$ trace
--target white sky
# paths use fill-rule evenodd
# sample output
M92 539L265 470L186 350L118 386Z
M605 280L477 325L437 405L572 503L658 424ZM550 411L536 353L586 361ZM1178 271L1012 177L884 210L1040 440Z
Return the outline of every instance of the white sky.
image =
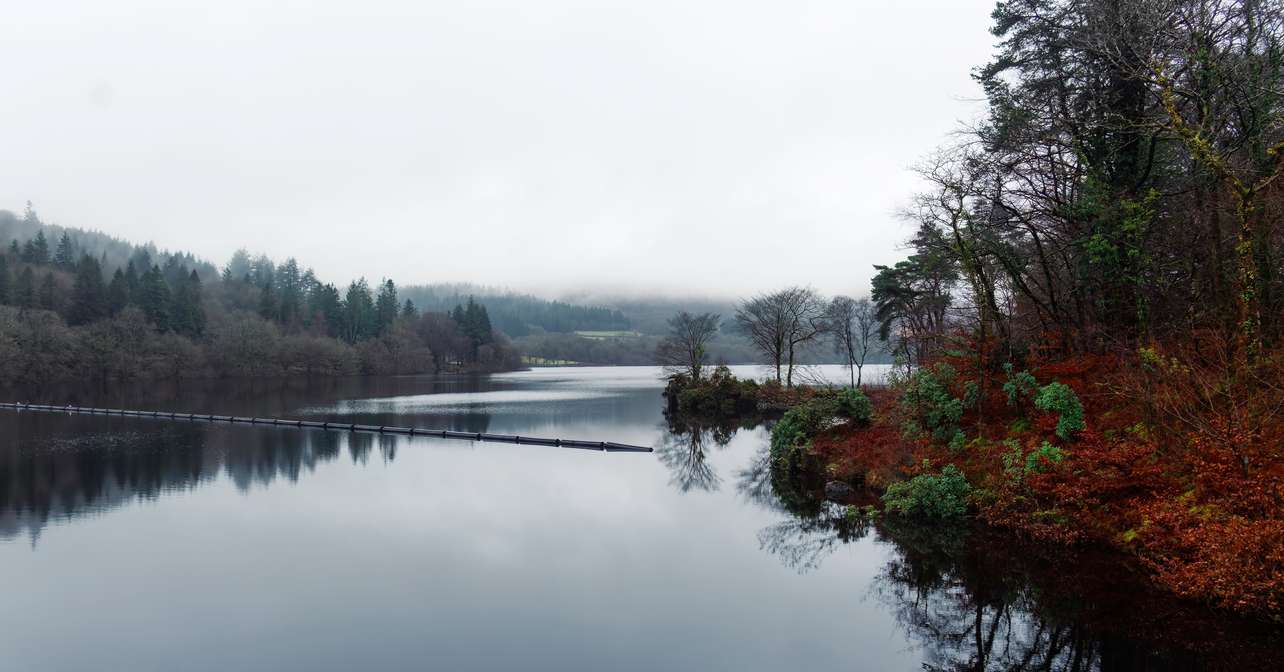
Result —
M866 293L872 264L898 260L909 227L894 218L917 185L907 168L981 110L970 70L987 60L992 47L988 0L874 2L863 0L574 2L278 2L268 9L232 0L198 2L7 2L0 34L4 103L0 105L0 207L19 212L29 198L44 220L191 251L222 264L241 245L280 259L293 255L331 281L389 276L402 284L465 280L541 293L645 291L735 296L786 284L811 284L826 292Z

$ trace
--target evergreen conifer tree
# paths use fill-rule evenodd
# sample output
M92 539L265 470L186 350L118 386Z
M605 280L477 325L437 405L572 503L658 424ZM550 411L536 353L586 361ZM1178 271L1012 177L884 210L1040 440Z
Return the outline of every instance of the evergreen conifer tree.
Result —
M160 330L169 330L169 318L170 290L164 279L163 274L159 266L154 265L140 278L140 296L136 302L150 321Z
M375 307L376 317L376 335L383 335L389 332L398 314L397 292L393 280L387 279L381 283Z
M82 257L76 268L76 274L72 291L72 300L69 312L69 322L74 325L81 325L90 323L106 316L108 312L107 296L99 263L96 259L87 255Z
M127 306L130 300L129 289L125 275L118 267L107 287L107 302L109 314L113 316L117 314Z
M131 302L137 303L140 294L141 282L140 276L134 261L128 262L124 276L126 293Z
M50 259L49 246L43 231L38 231L35 237L27 241L22 250L22 260L30 264L43 265L48 263Z
M13 303L21 308L31 308L35 306L36 298L36 292L34 274L30 267L27 267L19 274L14 293Z
M41 309L54 311L57 310L58 304L56 281L52 272L47 272L42 280L38 294L38 304Z
M202 305L201 288L201 282L198 274L193 270L176 284L173 294L170 315L170 327L175 331L181 334L192 337L198 337L203 333L205 325L205 318Z
M0 254L0 304L5 304L9 302L10 298L10 281L7 258L5 254Z
M72 270L76 264L74 244L68 234L64 232L59 240L54 257L54 262L57 267L66 270Z

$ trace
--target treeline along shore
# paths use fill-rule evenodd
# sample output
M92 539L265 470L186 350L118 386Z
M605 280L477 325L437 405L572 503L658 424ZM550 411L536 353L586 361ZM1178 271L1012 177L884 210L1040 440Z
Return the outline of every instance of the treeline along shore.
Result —
M520 358L502 333L492 327L486 307L470 297L448 311L419 311L411 300L400 300L393 280L384 280L373 287L362 277L343 288L322 281L292 258L280 263L239 250L221 270L188 254L157 252L154 248L133 246L96 233L43 226L30 204L21 219L0 211L0 230L31 233L0 248L0 387L39 387L75 381L100 384L133 379L226 377L329 376L509 370L520 367ZM59 232L52 241L45 231Z

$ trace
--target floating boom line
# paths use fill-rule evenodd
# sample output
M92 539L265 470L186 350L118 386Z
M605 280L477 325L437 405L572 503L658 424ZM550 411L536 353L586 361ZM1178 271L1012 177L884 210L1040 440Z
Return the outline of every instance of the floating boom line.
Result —
M653 448L613 442L550 438L430 429L410 427L382 426L324 421L220 415L83 407L68 405L64 406L15 402L0 402L0 408L20 412L27 411L143 418L196 422L254 425L408 436L548 446L563 447L610 452L653 452Z

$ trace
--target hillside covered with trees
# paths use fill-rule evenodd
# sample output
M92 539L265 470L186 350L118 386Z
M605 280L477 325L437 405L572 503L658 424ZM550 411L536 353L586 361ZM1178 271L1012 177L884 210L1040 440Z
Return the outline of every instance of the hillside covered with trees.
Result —
M363 277L342 288L322 281L292 258L280 263L239 250L220 271L188 254L159 252L152 246L134 246L98 233L43 225L30 205L21 217L0 210L0 237L13 236L0 252L0 379L7 384L38 386L65 381L106 381L153 377L182 378L217 376L345 375L512 369L521 362L505 336L493 327L486 306L468 297L448 309L423 311L399 295L394 281L385 279L372 288Z

